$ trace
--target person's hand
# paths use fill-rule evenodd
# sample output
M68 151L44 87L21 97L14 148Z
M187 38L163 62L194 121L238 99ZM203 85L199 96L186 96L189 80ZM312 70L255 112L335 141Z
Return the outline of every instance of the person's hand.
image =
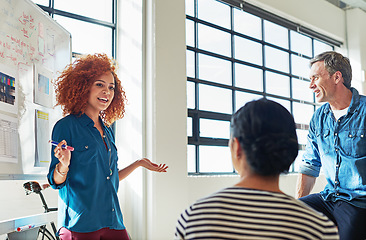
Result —
M149 170L159 172L167 172L167 170L168 166L165 164L157 164L152 162L148 159L147 158L143 158L143 159L138 160L139 165Z
M71 154L70 150L69 150L62 148L62 145L67 145L67 142L64 140L63 140L55 147L54 152L54 156L59 160L62 167L64 169L68 168L70 164ZM58 169L61 170L63 169Z

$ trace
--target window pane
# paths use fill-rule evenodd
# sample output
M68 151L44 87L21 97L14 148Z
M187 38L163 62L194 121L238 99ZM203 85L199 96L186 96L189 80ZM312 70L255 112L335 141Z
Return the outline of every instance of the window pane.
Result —
M308 80L309 76L310 69L309 66L309 59L304 58L296 55L291 55L292 65L291 64L292 74L293 74L300 77L307 78Z
M303 124L309 124L312 116L314 112L314 107L311 105L299 103L294 102L293 105L293 115L296 123Z
M194 17L194 0L185 0L185 8L186 14L191 16Z
M269 43L276 45L283 48L288 49L288 30L284 27L281 26L265 20L264 23L264 40Z
M196 146L194 145L187 145L187 168L188 172L196 172L196 157L195 150Z
M235 85L238 87L254 90L263 92L263 72L261 69L248 66L241 64L235 64Z
M307 140L308 130L298 129L296 131L299 145L300 144L304 144L304 146L307 142Z
M248 102L262 98L263 96L261 95L249 93L237 91L235 92L236 96L236 111L246 104Z
M60 10L73 13L80 15L105 21L112 22L112 0L103 0L105 1L95 0L55 0L54 3L54 8Z
M291 50L300 54L305 55L311 57L312 55L312 43L311 38L299 33L292 31L290 32L291 44Z
M284 107L291 113L291 105L290 101L282 99L271 97L267 97L268 100L271 100L276 102L280 104Z
M272 72L266 71L266 92L269 93L281 96L290 97L290 78L284 75L278 74Z
M262 65L262 45L259 43L249 40L245 39L241 37L236 36L234 37L235 45L235 58L241 60L259 65Z
M187 85L187 108L191 109L195 109L195 83L193 82L189 82L188 80Z
M261 23L261 18L258 17L240 10L234 8L234 31L247 35L251 37L256 38L261 40L262 38Z
M186 45L194 47L195 46L194 43L194 21L188 20L186 20Z
M231 56L231 39L230 34L201 24L198 24L198 37L199 41L198 42L199 48L216 53L227 56Z
M292 79L293 89L293 98L300 100L311 102L313 102L314 98L313 97L313 93L309 88L309 84L311 83L307 81L294 78Z
M265 66L269 68L277 70L288 73L289 71L289 54L286 52L267 46L265 46Z
M207 55L203 54L199 54L198 66L199 70L199 79L220 83L228 85L232 85L232 83L231 62L229 61L220 59L215 57L211 57Z
M186 54L186 71L187 77L195 78L195 53L192 51L187 51Z
M228 147L214 146L200 146L199 149L200 168L200 172L233 172L233 168L231 158L230 151Z
M105 53L109 56L112 56L112 30L113 29L81 21L54 15L54 19L68 31L72 34L72 51L75 52L84 54ZM87 29L87 31L81 31L81 29Z
M226 4L213 0L199 0L198 2L197 0L198 6L198 18L205 21L221 26L225 28L230 29L230 7Z
M193 130L192 123L192 119L191 117L187 117L187 135L188 137L192 137Z
M329 45L324 43L317 40L314 40L314 56L315 56L323 52L327 51L331 51L334 49Z
M232 114L232 91L230 90L217 87L210 86L202 84L199 84L199 110L201 110L217 112L223 113Z
M206 119L202 119L201 117L200 122L200 137L218 138L225 139L229 139L230 137L230 123L229 121L225 121Z
M301 160L302 160L302 157L305 151L301 150L299 150L298 155L295 160L294 163L294 172L299 172Z

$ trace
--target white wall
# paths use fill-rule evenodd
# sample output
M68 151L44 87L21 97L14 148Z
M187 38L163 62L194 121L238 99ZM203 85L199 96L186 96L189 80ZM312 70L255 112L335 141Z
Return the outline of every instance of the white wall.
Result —
M148 239L172 239L175 220L181 209L187 202L189 189L186 174L186 146L187 142L186 131L186 119L187 115L186 102L185 37L185 4L183 0L147 0L146 5L148 13L146 25L147 30L146 39L146 64L147 102L146 115L147 119L146 144L147 154L160 163L165 163L170 166L167 174L149 174L148 183L147 213L148 225Z
M116 131L116 135L119 160L119 167L122 168L140 158L144 155L142 134L144 126L142 121L143 107L143 70L142 66L143 62L142 35L143 32L142 27L143 16L142 9L142 0L124 0L118 2L118 21L117 40L118 44L117 51L117 60L119 64L118 75L126 92L127 101L125 117L121 120L117 122ZM144 239L146 235L146 208L145 173L142 169L138 169L120 184L119 197L126 227L135 239Z
M366 13L359 9L352 9L346 11L346 16L345 20L347 25L347 32L348 54L349 58L352 65L352 72L353 76L352 85L353 86L358 89L361 93L366 94L365 72L361 72L366 70L366 34L365 27L364 23L366 22Z

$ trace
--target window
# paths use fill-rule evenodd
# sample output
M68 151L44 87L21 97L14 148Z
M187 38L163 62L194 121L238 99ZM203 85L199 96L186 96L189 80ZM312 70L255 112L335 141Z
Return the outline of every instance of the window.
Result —
M32 0L41 8L48 13L52 17L62 26L70 32L72 37L72 45L73 57L83 54L105 53L109 56L115 58L116 48L116 7L116 0L108 0L104 1L94 0L80 0L76 1L70 0Z
M231 115L248 101L265 97L281 104L292 113L297 124L299 143L299 156L289 171L296 171L305 146L309 121L317 106L313 94L308 88L310 80L308 79L309 61L312 57L326 50L333 50L334 46L340 43L306 29L301 29L293 23L246 3L244 9L233 0L220 1L216 0L186 0L187 88L187 103L188 111L187 126L188 146L187 161L189 174L234 174L228 145L229 137L229 130Z

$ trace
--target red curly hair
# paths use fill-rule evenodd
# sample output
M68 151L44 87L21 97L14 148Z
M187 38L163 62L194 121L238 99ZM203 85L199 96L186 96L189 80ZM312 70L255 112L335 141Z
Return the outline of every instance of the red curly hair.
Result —
M105 54L96 54L92 55L87 55L77 59L73 63L68 65L58 78L54 81L57 104L61 106L64 115L71 114L80 115L84 113L88 102L90 90L95 79L107 72L111 72L114 77L115 87L114 97L108 108L100 113L100 116L106 125L110 125L117 120L123 118L125 111L126 96L120 81L115 72L116 68L112 60Z

